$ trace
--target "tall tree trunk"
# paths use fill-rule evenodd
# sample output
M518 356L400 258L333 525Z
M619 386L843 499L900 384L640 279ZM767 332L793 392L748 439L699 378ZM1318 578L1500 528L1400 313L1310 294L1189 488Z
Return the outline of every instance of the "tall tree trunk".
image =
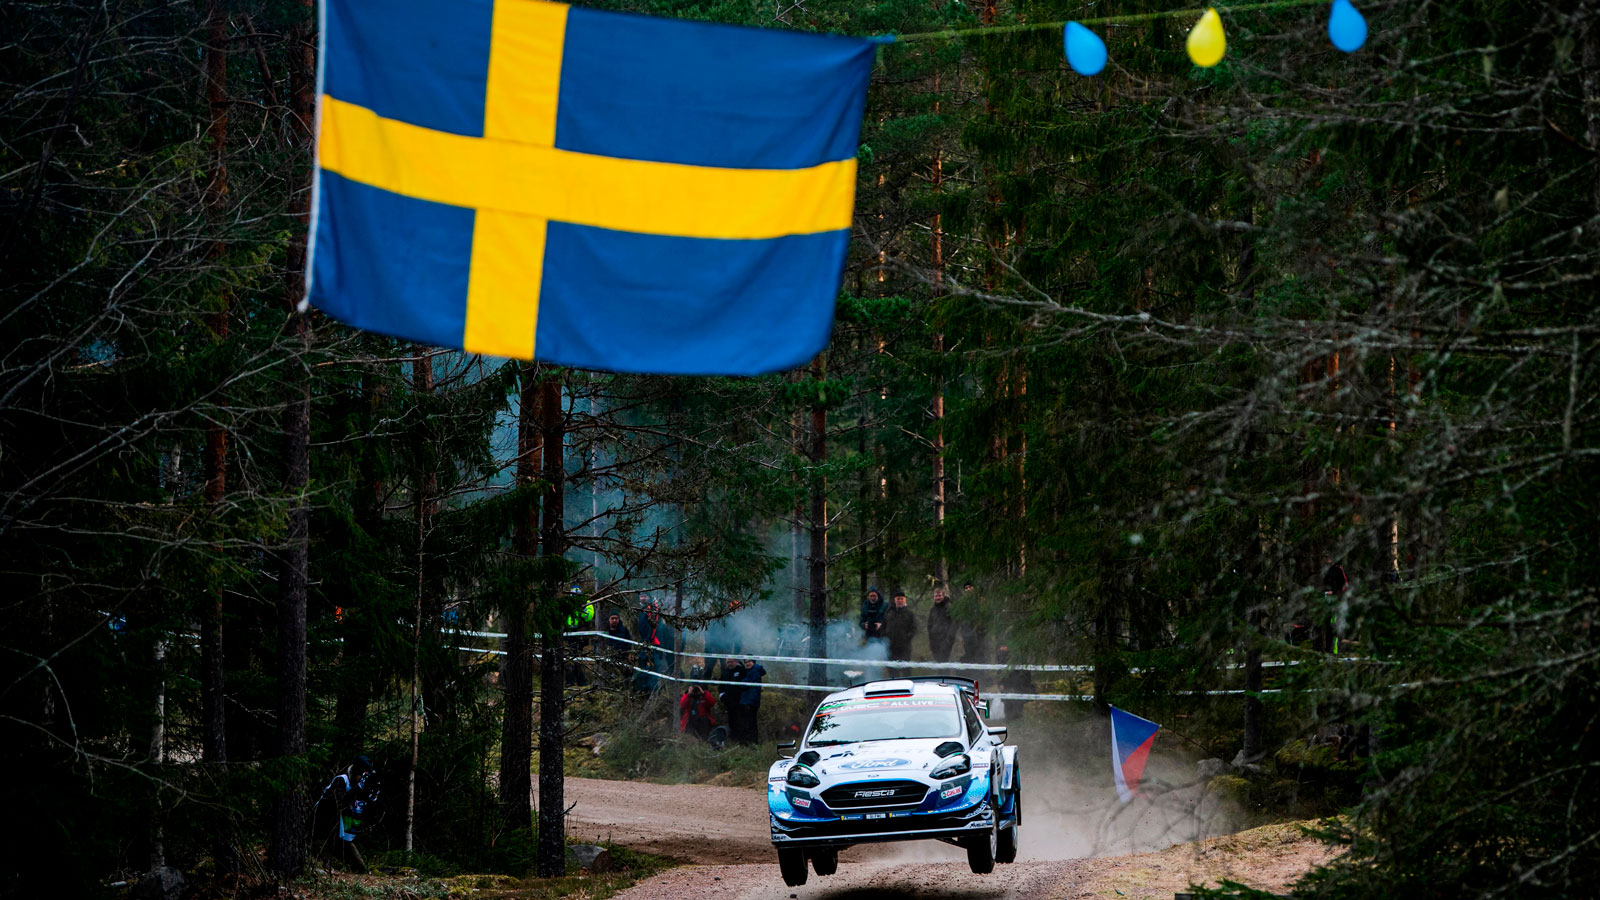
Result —
M156 637L153 649L153 662L158 678L154 699L152 724L147 757L148 762L159 771L165 762L166 688L165 658L168 647L165 635ZM152 871L166 866L164 832L160 818L160 795L158 791L152 811L152 824L150 832L149 866Z
M505 608L506 653L501 666L501 681L504 697L499 783L502 826L507 832L530 827L532 819L531 793L532 717L532 668L528 631L529 585L524 582L516 584ZM530 362L521 364L516 478L519 486L527 490L539 479L543 443L540 428L540 389L536 382L536 366ZM530 504L525 515L520 515L515 523L514 551L524 569L536 553L538 538L538 504Z
M227 192L225 152L228 121L227 76L227 13L223 0L208 0L204 65L209 116L208 129L212 159L205 200L210 225L215 235L209 255L213 266L221 266L224 253L222 209ZM219 773L227 759L222 591L220 586L210 592L197 592L195 608L200 647L201 749L203 763ZM207 426L204 459L204 500L215 520L226 492L227 430L215 421ZM213 854L218 874L236 871L238 861L227 836L226 821L221 821L212 829L216 837ZM210 316L209 325L215 340L226 343L229 335L229 289L225 288L218 295L219 308Z
M811 655L816 658L828 658L826 629L827 619L827 572L828 562L827 539L826 482L823 470L826 460L826 413L820 392L811 409L811 436L809 458L812 466L810 492L809 541L809 615ZM809 684L820 687L829 685L828 667L822 663L811 663L809 674ZM811 363L812 378L820 384L824 378L824 364L821 355Z
M290 505L286 523L285 545L280 558L278 617L277 753L281 757L300 757L306 752L306 660L309 520L306 495L309 478L310 386L305 357L309 349L309 321L300 308L303 297L310 193L301 180L304 174L298 162L293 169L295 189L289 208L300 226L291 238L287 259L288 350L296 357L285 370L288 389L283 424L285 443L285 494ZM307 802L305 786L295 780L276 801L267 868L282 881L300 874L307 849ZM303 0L305 20L293 30L300 53L291 68L293 133L301 148L310 148L315 64L314 14L311 0Z
M542 385L541 412L545 490L541 539L544 570L544 614L541 618L542 639L539 743L538 874L543 878L565 874L564 815L564 782L565 640L561 631L567 617L563 605L561 558L565 549L564 499L565 479L564 444L564 418L561 375L553 374Z
M419 426L423 434L417 441L417 470L414 476L416 536L416 580L412 658L410 735L411 751L408 772L404 848L408 853L414 849L416 777L420 753L420 735L424 717L421 664L426 585L426 544L437 486L436 475L430 464L426 432L426 414ZM415 390L422 403L434 391L433 359L426 348L420 348L414 371Z
M1244 763L1252 763L1258 761L1262 753L1262 741L1261 732L1263 709L1260 694L1262 687L1262 654L1259 646L1253 646L1245 653L1244 684L1243 748Z
M945 548L946 487L945 444L944 432L945 400L943 374L942 370L937 377L932 407L934 423L933 456L933 496L938 554L936 561L936 580L942 586L947 586L949 578L947 556ZM943 278L942 213L934 212L931 224L933 268L933 294L935 301L943 295ZM942 146L935 149L931 178L934 193L942 193ZM934 334L933 349L936 356L936 364L941 366L944 349L944 333ZM933 88L935 96L934 113L939 114L940 72L935 71Z
M800 569L802 535L805 531L804 514L804 501L797 481L794 486L791 532L791 565L790 570L793 604L797 620L808 620L808 591ZM806 452L804 441L804 413L798 407L791 413L791 450L797 456Z

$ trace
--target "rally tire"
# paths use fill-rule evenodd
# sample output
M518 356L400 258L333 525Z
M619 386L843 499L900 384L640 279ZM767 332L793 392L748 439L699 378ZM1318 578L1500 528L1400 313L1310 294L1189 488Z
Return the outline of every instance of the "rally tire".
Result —
M838 865L838 851L833 849L814 850L811 856L811 864L816 876L828 876L836 873Z
M1017 856L1020 837L1021 814L1020 773L1015 776L1013 787L1011 825L1000 830L997 839L996 862L1008 864L1015 862Z
M1013 825L999 830L996 842L996 850L994 858L996 862L1006 864L1015 862L1018 852L1019 826Z
M984 836L971 838L966 845L969 866L972 872L978 874L988 874L993 872L995 866L998 847L998 829L991 827Z
M780 870L786 885L792 887L804 885L808 877L807 863L804 851L799 849L782 848L777 850Z

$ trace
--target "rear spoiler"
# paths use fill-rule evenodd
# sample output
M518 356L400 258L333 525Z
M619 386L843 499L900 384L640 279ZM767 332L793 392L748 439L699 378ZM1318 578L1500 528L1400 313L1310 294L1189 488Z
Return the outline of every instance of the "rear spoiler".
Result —
M979 683L973 679L955 676L946 676L930 675L928 676L912 676L890 679L894 681L907 681L912 682L942 684L954 687L971 697L976 701L979 697ZM864 681L850 685L851 688L863 687L876 682Z

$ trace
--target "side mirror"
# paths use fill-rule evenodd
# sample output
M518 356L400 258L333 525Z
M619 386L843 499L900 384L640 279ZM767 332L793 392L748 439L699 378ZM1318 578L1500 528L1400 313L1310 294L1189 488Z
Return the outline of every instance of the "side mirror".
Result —
M985 700L979 700L974 704L984 719L988 719L990 715L990 708L989 701Z
M1008 726L987 726L986 731L989 736L995 738L1000 742L1004 741L1008 733Z
M797 745L796 741L792 740L779 742L777 746L780 756L786 758L794 755L783 751L793 751Z

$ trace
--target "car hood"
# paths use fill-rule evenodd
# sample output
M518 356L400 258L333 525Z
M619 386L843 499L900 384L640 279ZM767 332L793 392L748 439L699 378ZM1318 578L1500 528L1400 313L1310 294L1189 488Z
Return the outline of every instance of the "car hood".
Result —
M955 738L913 739L893 741L873 741L807 749L817 753L819 758L808 766L823 780L833 782L860 777L894 774L910 776L924 775L943 759L934 750ZM784 759L773 765L773 775L782 774L798 762L794 759Z

